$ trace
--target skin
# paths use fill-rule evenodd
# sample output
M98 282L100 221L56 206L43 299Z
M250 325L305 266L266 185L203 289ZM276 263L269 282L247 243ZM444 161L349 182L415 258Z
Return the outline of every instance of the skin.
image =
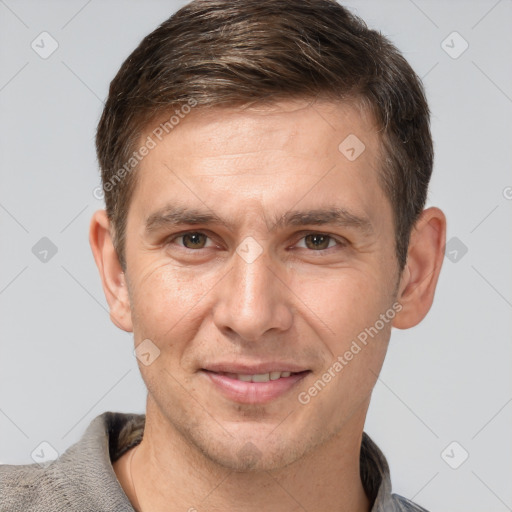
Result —
M193 111L142 160L138 167L139 178L128 212L126 238L126 272L122 271L112 243L108 218L102 209L91 220L90 242L110 308L111 320L121 329L134 333L135 346L149 338L161 352L149 366L138 364L148 391L145 435L140 445L113 464L120 483L137 511L219 510L260 511L272 504L272 511L368 511L371 507L359 477L359 454L363 429L371 394L383 363L392 326L404 329L418 324L430 309L443 258L446 220L439 208L425 209L413 230L406 268L398 273L391 205L378 184L378 130L370 116L346 104L299 100L282 102L257 108ZM217 361L290 361L310 371L291 390L265 404L238 403L223 396L201 369ZM363 331L399 302L401 309L331 381L304 406L298 400L299 393L308 390ZM291 211L327 208L342 208L367 221L366 230L359 225L275 225L275 221ZM144 230L148 218L169 203L215 214L229 224L164 225L150 233ZM362 154L352 162L337 148L349 134L355 134L366 146ZM248 236L256 240L263 252L250 264L235 251ZM127 464L131 455L135 495ZM188 232L205 234L194 238L178 236Z

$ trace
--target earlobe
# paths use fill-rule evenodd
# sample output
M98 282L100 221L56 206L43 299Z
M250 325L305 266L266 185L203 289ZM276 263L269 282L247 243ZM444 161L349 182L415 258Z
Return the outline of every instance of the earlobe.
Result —
M413 229L411 235L406 266L401 278L397 300L402 306L402 310L394 317L393 326L402 329L413 327L423 320L431 307L443 260L446 235L446 218L441 210L433 207L423 211Z
M90 223L89 240L95 261L99 271L102 282L103 289L110 309L110 317L113 323L121 329L129 332L133 331L129 296L126 281L126 277L122 269L112 241L110 229L110 222L105 210L99 210L94 213Z

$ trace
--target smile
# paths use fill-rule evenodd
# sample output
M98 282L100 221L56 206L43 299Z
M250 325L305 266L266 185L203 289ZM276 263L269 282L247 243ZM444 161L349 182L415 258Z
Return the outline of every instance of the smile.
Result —
M218 372L206 370L201 371L208 379L211 385L226 398L237 403L252 404L261 404L268 403L290 392L296 385L301 380L311 371L307 370L298 372L282 371L273 371L266 373L252 373L254 374L242 373Z
M286 378L291 376L293 372L285 371L274 371L269 373L253 374L244 374L226 373L222 373L227 377L238 380L246 382L267 382L271 380L273 381L282 378Z

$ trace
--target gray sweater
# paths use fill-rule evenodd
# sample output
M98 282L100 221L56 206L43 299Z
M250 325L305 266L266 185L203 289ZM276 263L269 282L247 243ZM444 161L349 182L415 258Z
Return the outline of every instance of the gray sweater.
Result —
M48 465L31 464L27 465L0 465L0 512L135 512L117 479L112 464L128 450L140 443L143 435L145 419L144 415L105 412L93 420L80 440L69 448L57 459ZM426 512L425 510L406 499L392 493L388 465L384 456L368 435L364 433L361 451L361 478L367 495L373 503L372 512Z

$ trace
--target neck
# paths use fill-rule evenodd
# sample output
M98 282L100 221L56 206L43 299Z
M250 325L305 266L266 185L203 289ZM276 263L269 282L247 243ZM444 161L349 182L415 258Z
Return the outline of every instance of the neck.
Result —
M369 512L371 505L364 491L360 477L359 464L360 450L365 411L362 417L355 417L350 421L360 426L347 425L340 434L335 436L303 458L279 470L236 472L217 464L195 450L167 423L154 403L148 402L144 437L135 452L129 452L131 471L125 470L125 490L138 512L203 511L232 510L234 505L239 512L254 512L268 509L270 503L273 512L298 511L318 512L328 510L343 512Z

